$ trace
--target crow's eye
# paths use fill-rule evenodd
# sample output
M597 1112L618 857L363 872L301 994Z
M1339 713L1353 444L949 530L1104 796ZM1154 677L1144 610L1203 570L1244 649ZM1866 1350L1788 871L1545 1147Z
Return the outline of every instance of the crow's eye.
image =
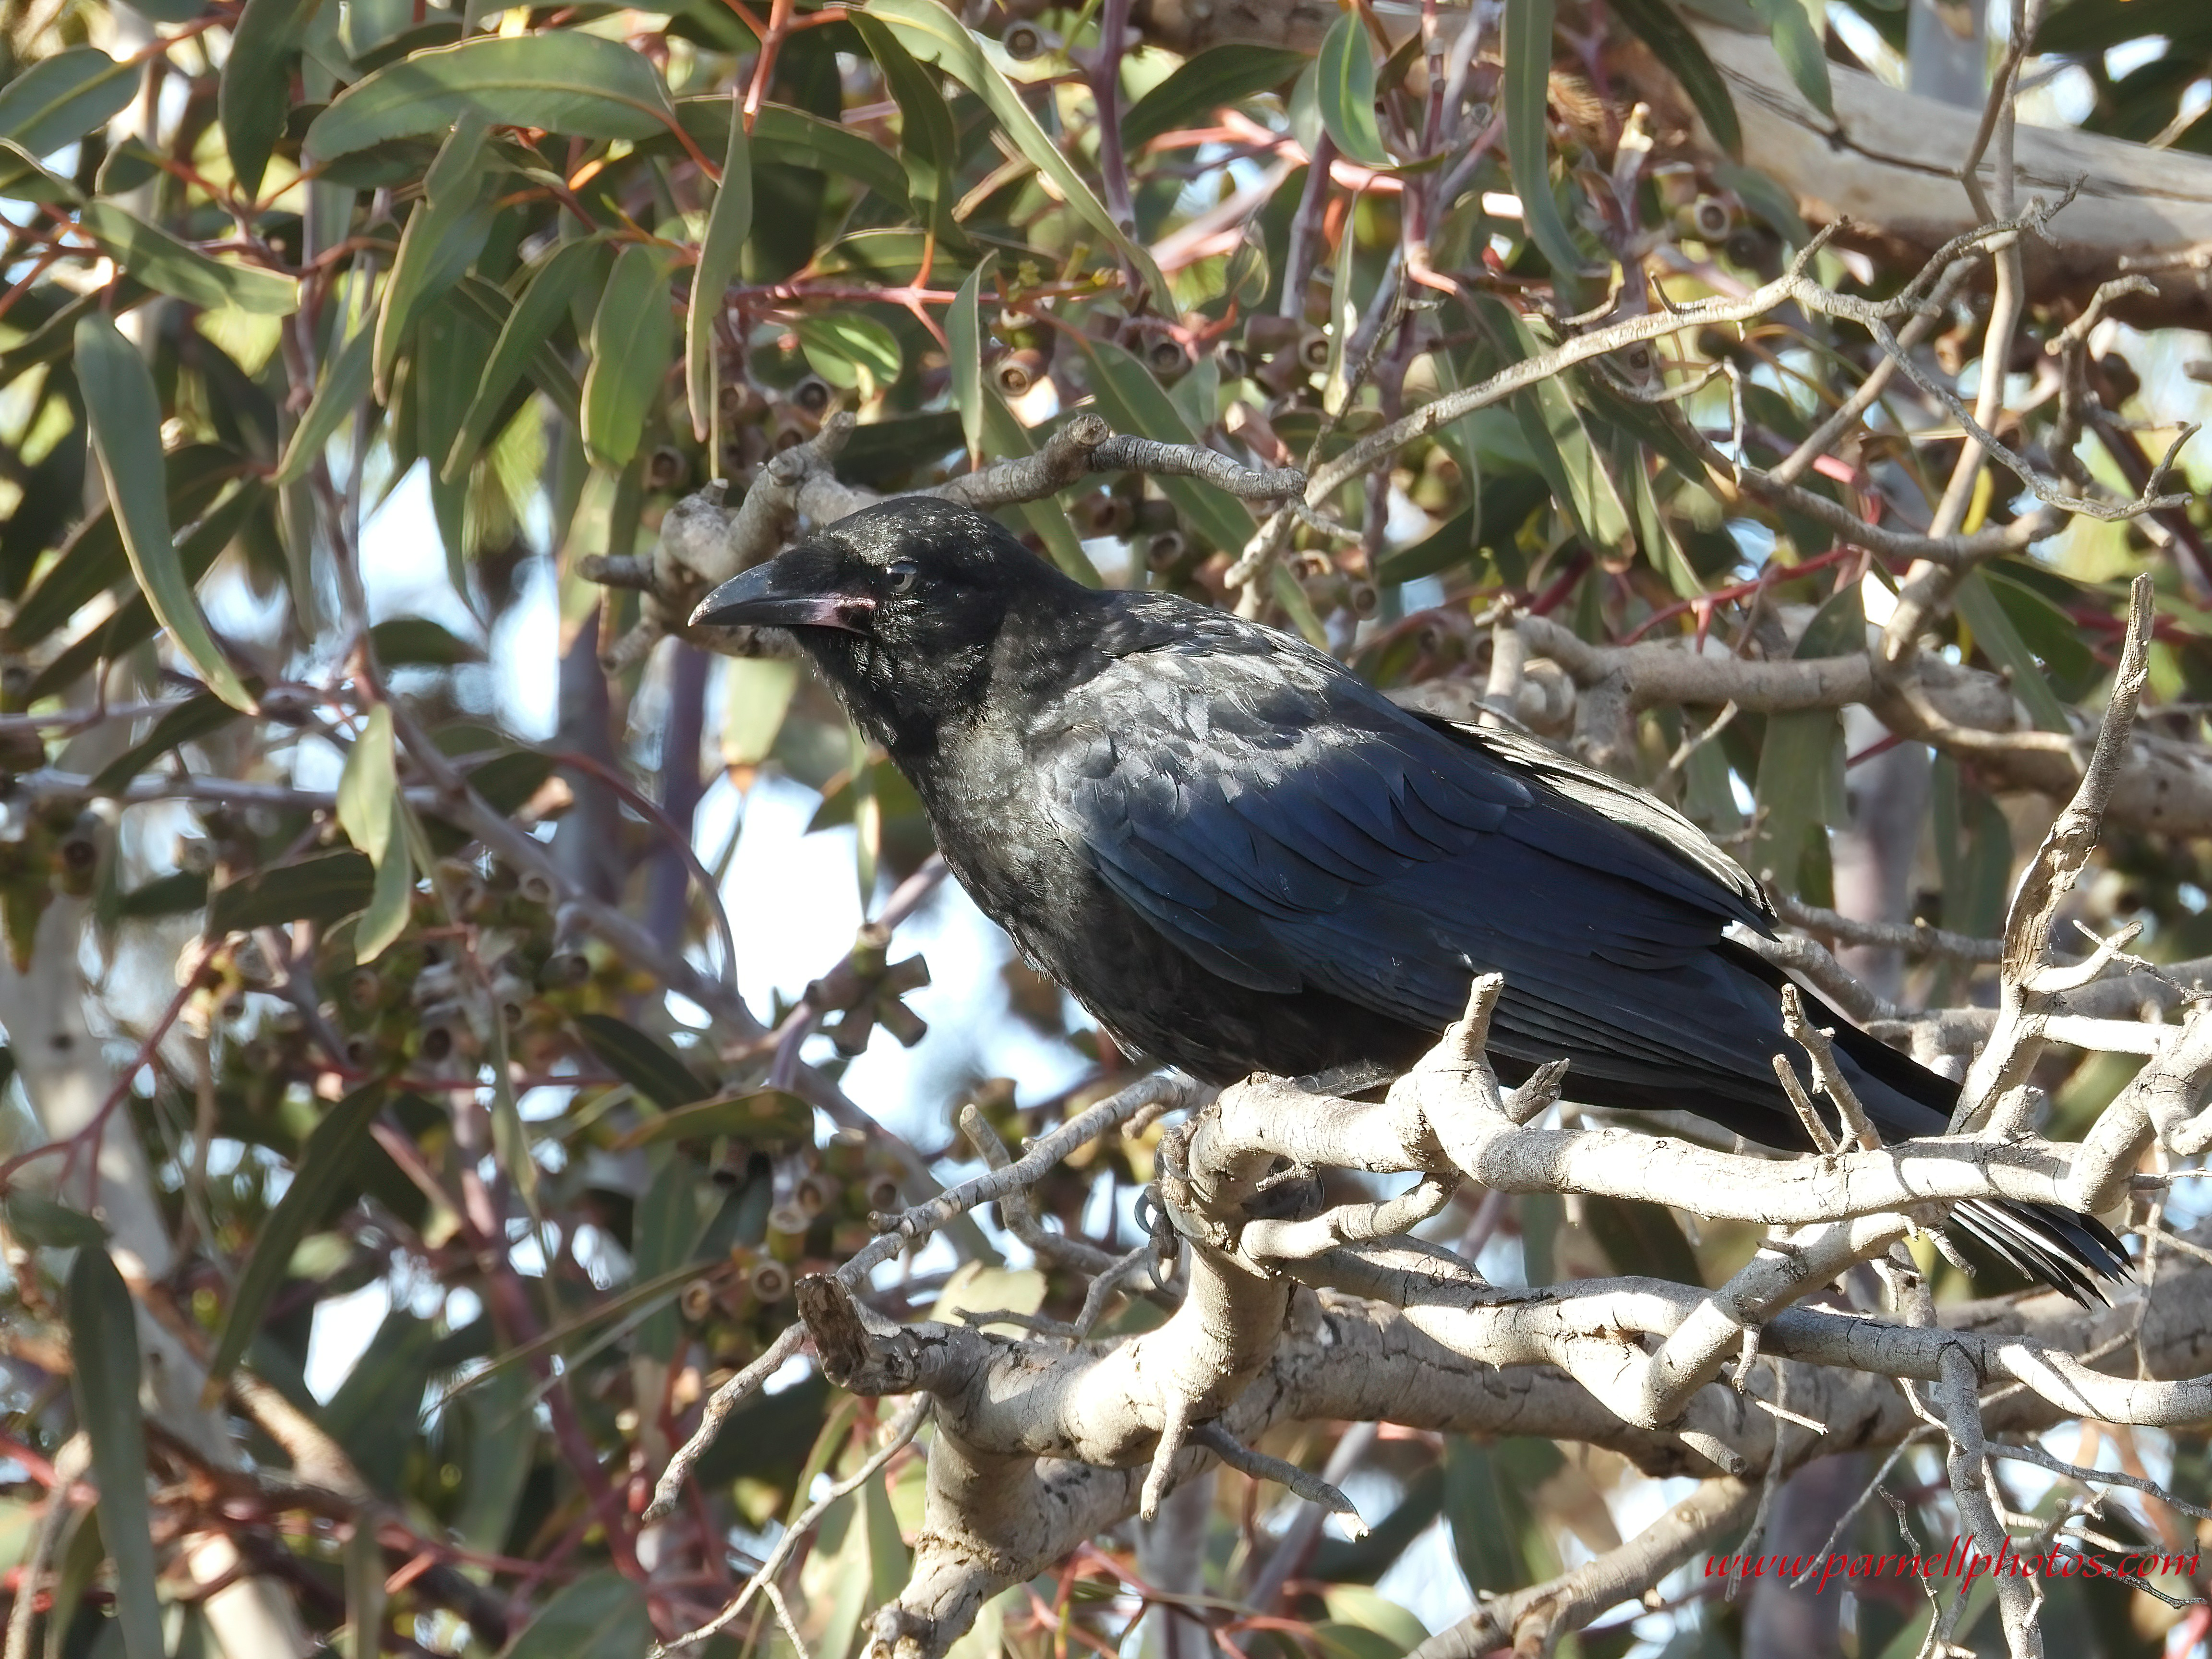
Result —
M891 563L887 568L890 592L895 595L904 595L913 589L919 578L919 568L913 561L899 560Z

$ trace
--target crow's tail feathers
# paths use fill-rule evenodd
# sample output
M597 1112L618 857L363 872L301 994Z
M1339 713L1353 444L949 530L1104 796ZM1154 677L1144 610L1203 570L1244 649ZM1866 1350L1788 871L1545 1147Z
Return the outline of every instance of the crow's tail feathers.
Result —
M2069 1211L2056 1205L2008 1200L1973 1200L1960 1203L1954 1212L1951 1224L2021 1273L2060 1291L2085 1306L2106 1302L2100 1283L2131 1278L2130 1264L2120 1239L2093 1216Z

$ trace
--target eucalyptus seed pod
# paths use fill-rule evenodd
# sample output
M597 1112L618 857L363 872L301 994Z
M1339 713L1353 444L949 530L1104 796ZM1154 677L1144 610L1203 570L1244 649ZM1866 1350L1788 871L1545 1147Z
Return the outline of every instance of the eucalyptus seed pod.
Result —
M754 1298L761 1304L767 1306L781 1303L791 1295L794 1282L793 1274L785 1264L771 1257L756 1261L749 1275L749 1285Z
M1008 398L1018 398L1028 393L1045 374L1045 362L1042 353L1034 348L1024 347L1009 350L998 358L991 367L992 383L1002 396Z
M783 1204L772 1208L767 1218L765 1243L771 1258L784 1263L796 1262L804 1257L806 1235L811 1224L811 1217L796 1204Z

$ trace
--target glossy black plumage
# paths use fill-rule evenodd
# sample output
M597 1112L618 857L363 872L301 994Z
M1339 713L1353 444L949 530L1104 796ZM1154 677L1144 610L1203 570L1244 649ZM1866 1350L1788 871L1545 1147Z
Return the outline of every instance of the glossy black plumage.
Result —
M1606 1108L1686 1109L1769 1146L1799 1146L1803 1133L1771 1068L1784 1050L1776 969L1723 935L1732 923L1766 932L1771 919L1754 884L1691 824L1651 798L1522 738L1457 727L1405 712L1304 641L1168 595L1087 590L1035 558L986 517L940 501L908 497L859 514L716 591L697 620L787 626L918 790L948 863L981 908L1126 1045L1218 1083L1261 1070L1290 1075L1404 1070L1461 1011L1475 971L1504 974L1490 1051L1508 1081L1565 1055L1571 1097ZM2038 1206L1961 1206L1960 1223L2017 1266L2075 1295L2126 1265L2116 1240L2094 1220ZM1891 1137L1942 1132L1957 1089L1814 1004L1875 1124Z

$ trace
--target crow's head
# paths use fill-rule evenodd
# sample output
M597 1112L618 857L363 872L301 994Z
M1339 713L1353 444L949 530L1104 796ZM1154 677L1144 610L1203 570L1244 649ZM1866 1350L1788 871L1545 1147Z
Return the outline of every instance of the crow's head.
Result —
M1082 607L1089 592L1030 552L1000 525L972 509L932 497L896 498L845 518L716 588L694 611L694 625L769 626L790 629L874 736L895 749L932 735L939 725L977 713L1023 641L1051 639L1054 621Z

